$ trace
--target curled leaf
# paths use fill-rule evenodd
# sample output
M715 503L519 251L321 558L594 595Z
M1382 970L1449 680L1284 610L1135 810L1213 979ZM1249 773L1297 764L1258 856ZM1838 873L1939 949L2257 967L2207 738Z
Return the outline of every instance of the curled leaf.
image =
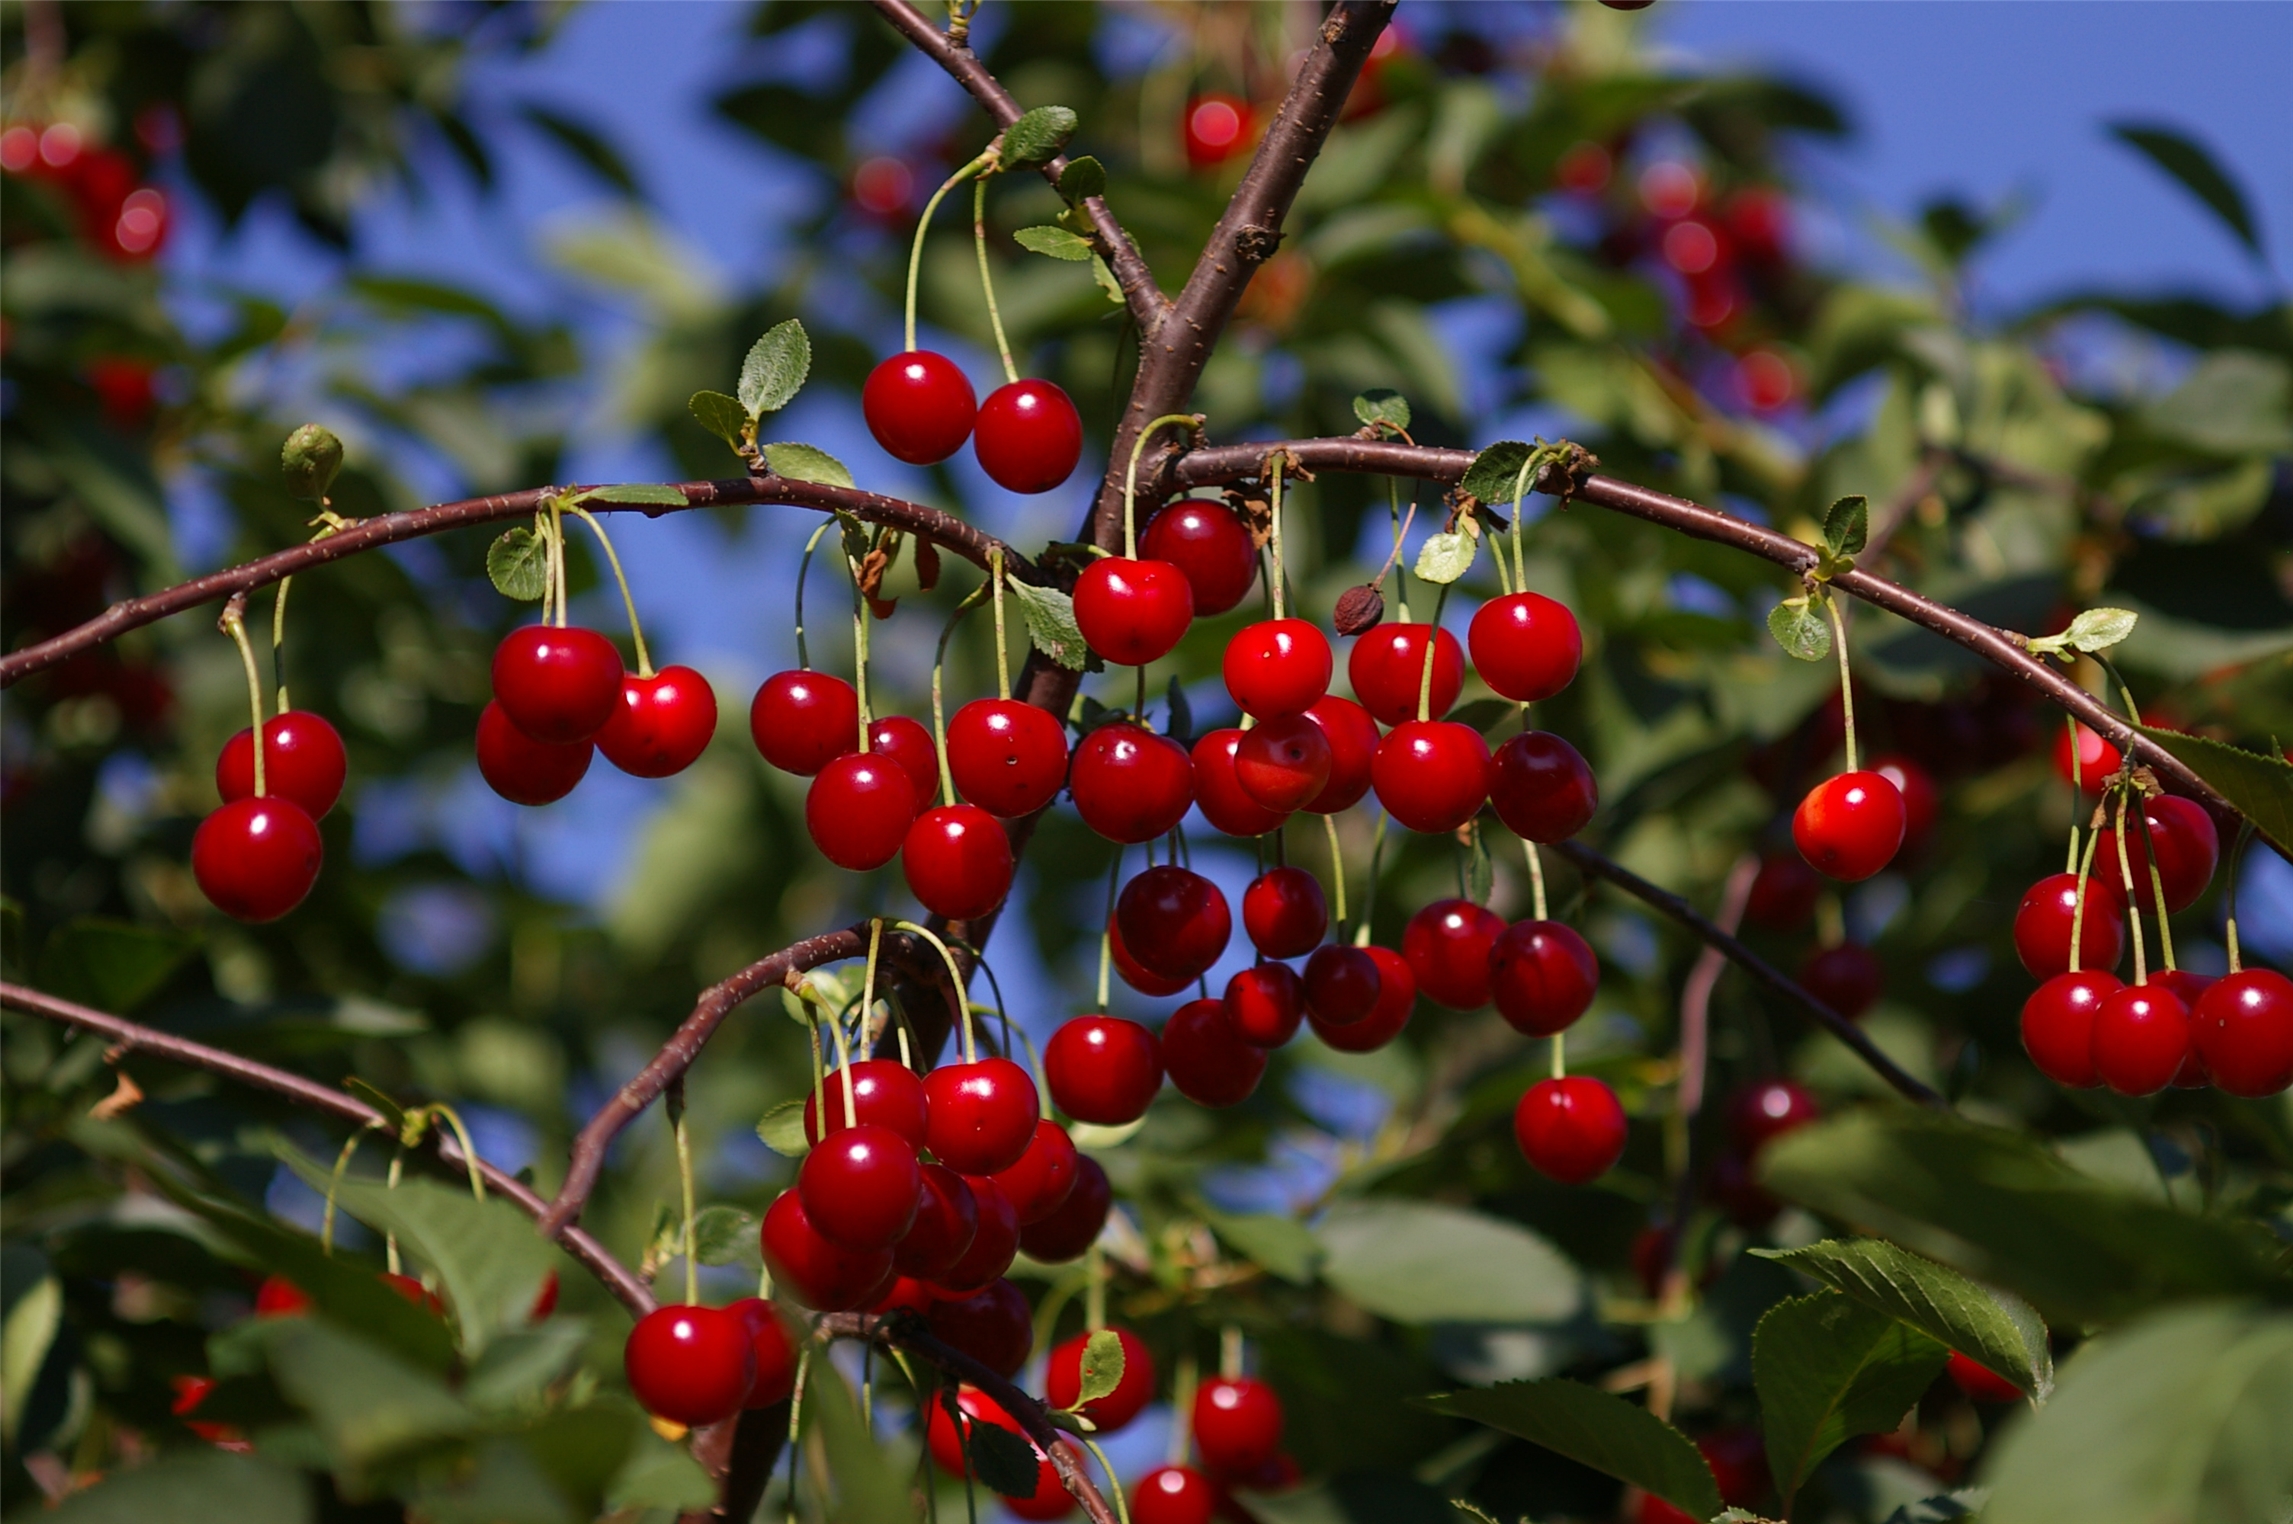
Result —
M599 503L628 505L687 506L687 500L683 493L673 486L655 483L630 483L601 486L584 491L570 501L574 504Z
M2033 653L2058 653L2067 649L2090 653L2105 650L2122 642L2133 632L2138 616L2134 611L2111 607L2100 607L2083 611L2059 634L2031 639L2027 645Z
M1008 591L1020 604L1032 643L1048 658L1071 671L1085 671L1090 652L1075 617L1072 598L1063 592L1012 580L1006 584Z
M1780 646L1790 655L1803 661L1820 661L1831 653L1831 634L1824 617L1817 611L1811 598L1804 596L1781 601L1768 615L1768 627Z
M317 502L323 499L343 464L344 451L340 439L324 426L313 423L298 427L289 435L282 448L281 465L288 491L295 497Z
M762 450L768 468L777 476L851 489L855 484L848 468L827 452L806 444L790 442L766 444Z
M1068 262L1084 262L1094 257L1090 244L1077 234L1055 226L1041 225L1018 229L1013 233L1014 240L1024 249Z
M711 390L702 390L693 394L688 403L689 411L703 427L738 452L749 442L750 417L737 398Z
M1074 110L1061 106L1044 106L1029 110L1007 128L1002 139L1002 163L1008 168L1025 167L1045 163L1057 156L1076 130L1078 118Z
M1463 577L1472 565L1478 546L1478 538L1466 533L1451 532L1433 535L1423 543L1414 566L1414 572L1421 580L1437 585L1454 583Z
M1410 427L1412 416L1410 405L1398 392L1385 388L1371 388L1353 398L1353 410L1360 421L1371 428L1390 427L1397 431L1405 431Z

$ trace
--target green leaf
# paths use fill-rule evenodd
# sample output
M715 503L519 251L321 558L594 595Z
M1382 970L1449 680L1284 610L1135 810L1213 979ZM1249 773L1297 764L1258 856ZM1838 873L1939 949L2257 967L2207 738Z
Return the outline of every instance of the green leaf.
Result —
M1831 634L1825 618L1815 608L1813 598L1804 596L1780 601L1769 613L1767 622L1771 634L1788 654L1800 660L1814 662L1823 660L1831 652Z
M1507 440L1495 443L1480 451L1466 470L1460 482L1460 490L1484 503L1511 503L1522 494L1522 472L1531 459L1535 447L1523 442ZM1525 484L1532 489L1535 484L1533 477Z
M1120 283L1105 260L1094 254L1091 259L1093 277L1112 304L1120 306L1125 300Z
M579 1318L557 1316L525 1329L507 1333L494 1341L471 1369L460 1392L464 1399L481 1412L506 1412L539 1408L549 1387L570 1374L579 1361L593 1330Z
M2025 1302L1983 1286L1939 1264L1879 1239L1827 1240L1788 1252L1754 1248L1751 1253L1778 1261L1826 1283L1867 1306L1905 1322L1980 1363L2043 1401L2053 1386L2053 1364L2044 1324Z
M1107 182L1106 172L1102 163L1093 156L1085 155L1072 159L1060 174L1057 189L1060 195L1070 206L1092 197L1103 195Z
M72 1494L54 1507L25 1515L46 1524L243 1524L307 1524L314 1518L310 1480L295 1471L261 1458L200 1447L171 1451L142 1466L117 1471L92 1487Z
M2278 355L2231 348L2208 353L2173 390L2140 410L2143 428L2172 442L2227 457L2293 451L2293 369Z
M518 105L518 113L608 184L628 197L639 198L642 192L634 174L617 150L603 137L581 122L549 108L529 101Z
M1311 1285L1324 1252L1311 1230L1293 1217L1270 1214L1231 1214L1200 1206L1201 1214L1218 1238L1273 1275L1297 1285Z
M1382 1198L1334 1205L1315 1232L1326 1255L1323 1278L1362 1307L1398 1322L1417 1324L1448 1322L1518 1323L1552 1321L1568 1317L1577 1307L1581 1289L1577 1272L1565 1257L1543 1238L1511 1222L1461 1208L1425 1202Z
M606 1489L605 1502L616 1512L655 1508L679 1513L709 1509L717 1500L717 1486L684 1446L667 1442L647 1426Z
M58 996L116 1014L129 1014L153 996L197 949L196 940L182 933L97 917L80 917L66 923L49 936L39 962L37 986Z
M1029 1497L1038 1483L1041 1460L1033 1444L1022 1435L985 1421L969 1421L966 1428L966 1449L975 1478L988 1489L1007 1497Z
M632 505L688 506L688 501L684 494L674 486L655 483L630 483L595 487L584 491L572 500L573 504L602 503Z
M753 1263L757 1256L756 1219L736 1207L714 1204L695 1213L693 1229L695 1256L702 1265L720 1265L743 1262Z
M2282 855L2293 856L2293 765L2278 757L2250 752L2213 739L2145 726L2140 732L2189 767L2233 804Z
M47 1274L17 1298L0 1327L0 1415L0 1433L12 1449L16 1439L16 1427L61 1325L62 1297L60 1281Z
M1559 1377L1416 1398L1415 1403L1442 1413L1475 1421L1521 1438L1663 1498L1696 1519L1710 1519L1724 1504L1708 1464L1687 1436L1639 1406L1594 1387Z
M1090 654L1075 618L1072 597L1055 589L1039 587L1014 579L1007 579L1006 589L1020 604L1033 645L1047 657L1068 670L1084 671Z
M1094 258L1094 252L1088 241L1076 234L1055 226L1042 225L1017 229L1013 235L1015 242L1030 251L1068 262L1083 262Z
M1042 106L1029 110L1012 123L1002 135L1001 161L1005 168L1025 167L1045 163L1059 154L1078 127L1078 118L1074 110L1061 106Z
M2089 652L2104 650L2123 642L2133 632L2139 616L2132 611L2118 608L2101 607L2081 611L2061 633L2052 636L2033 638L2028 647L2035 653L2052 653L2067 649Z
M1074 1408L1113 1393L1121 1383L1126 1363L1120 1338L1114 1331L1102 1328L1090 1334L1080 1359L1080 1386Z
M1478 546L1478 540L1469 534L1444 532L1430 536L1422 545L1413 569L1418 579L1438 585L1454 583L1463 577L1473 564Z
M2109 124L2110 134L2143 154L2207 206L2257 259L2263 256L2261 236L2240 189L2206 149L2182 133L2164 126L2123 121Z
M318 1318L273 1319L263 1335L271 1372L284 1395L309 1414L330 1451L340 1462L362 1468L409 1448L470 1430L476 1422L474 1413L440 1381L373 1344Z
M805 1132L803 1121L804 1102L800 1099L781 1103L769 1110L756 1126L756 1134L766 1146L784 1157L798 1158L809 1152L810 1144ZM793 1000L795 996L784 990L784 1000Z
M549 556L547 538L525 527L513 527L497 538L488 549L486 560L487 574L498 592L517 601L539 601L545 597L549 586Z
M765 444L762 452L768 467L773 473L790 479L814 482L849 489L856 485L849 471L836 457L811 445L792 442Z
M1387 388L1373 388L1358 394L1353 400L1353 411L1362 424L1374 426L1389 426L1397 431L1408 430L1412 420L1411 406L1400 393Z
M1833 558L1851 557L1860 553L1867 543L1868 523L1867 499L1859 494L1838 498L1826 513L1823 530L1826 549Z
M702 426L737 452L749 442L746 435L750 425L749 415L736 398L710 389L694 392L688 402L689 411Z
M2293 1317L2280 1308L2213 1304L2169 1309L2083 1347L2066 1363L2054 1401L2007 1432L1984 1466L1991 1497L1981 1515L1986 1524L2153 1524L2157 1521L2281 1520L2293 1482Z
M1788 1512L1796 1493L1818 1463L1850 1437L1893 1429L1948 1362L1948 1348L1915 1328L1834 1290L1783 1301L1762 1317L1753 1334L1753 1368L1771 1470Z
M736 391L739 403L751 418L781 409L795 396L807 379L811 358L810 343L801 322L792 318L775 325L754 343L743 361Z

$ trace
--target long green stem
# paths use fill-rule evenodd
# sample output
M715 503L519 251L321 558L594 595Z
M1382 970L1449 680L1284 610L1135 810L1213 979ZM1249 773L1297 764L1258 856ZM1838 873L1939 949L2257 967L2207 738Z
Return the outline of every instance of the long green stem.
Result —
M864 754L870 751L871 708L868 675L868 614L866 598L862 588L862 567L860 562L846 555L853 582L855 641L855 689L857 701L858 750Z
M1148 423L1135 438L1126 473L1123 518L1125 557L1134 560L1137 555L1135 520L1135 495L1138 464L1149 437L1162 426L1173 423L1198 424L1197 416L1190 414L1173 413L1161 416Z
M293 579L290 575L281 579L275 594L272 627L272 678L276 696L276 712L283 714L290 708L288 689L283 668L283 648L286 606Z
M1285 618L1285 596L1281 533L1282 524L1283 470L1287 457L1277 452L1270 461L1270 512L1269 551L1271 564L1270 591L1274 619Z
M952 806L956 801L948 750L944 712L943 675L948 646L955 629L965 615L980 602L986 588L984 583L958 604L941 632L937 645L931 683L933 734L943 805Z
M1367 945L1371 937L1375 906L1382 867L1382 855L1387 835L1390 817L1381 807L1373 834L1369 868L1365 888L1362 914L1355 938L1356 946Z
M840 1020L833 1024L841 1075L846 1124L848 1128L857 1126L855 1081L852 1069L852 1061L843 1024ZM873 1020L874 995L883 924L880 917L870 921L869 947L865 969L863 999L858 1018L863 1025Z
M1347 918L1346 883L1340 838L1334 814L1322 814L1331 858L1331 874L1334 892L1334 911L1337 940L1342 942Z
M625 605L638 662L638 676L651 677L653 673L630 587L616 552L601 523L587 511L575 505L570 510L592 530L599 540L614 576Z
M1524 839L1523 843L1532 891L1532 909L1534 918L1540 922L1548 919L1547 889L1541 866L1541 858L1536 842Z
M795 637L800 669L810 670L804 620L804 598L807 576L812 557L822 538L835 524L833 518L822 522L809 538L800 559L799 574L794 591Z
M1410 620L1407 592L1408 571L1401 554L1408 524L1404 517L1398 497L1398 481L1388 476L1389 500L1393 547L1388 563L1393 569L1396 580L1396 606L1399 622L1406 623ZM1413 519L1416 504L1412 503L1409 517Z
M2078 734L2079 726L2074 716L2065 713L2064 720L2069 738L2069 751L2073 789L2072 817L2069 834L2069 853L2066 871L2076 872L2080 855L2080 830L2077 818L2077 807L2084 797L2082 778L2082 760Z
M1824 594L1824 602L1833 628L1839 666L1843 715L1846 770L1851 773L1858 770L1858 754L1847 639L1844 620L1839 599L1831 595L1827 589Z
M1100 955L1097 985L1097 1008L1102 1015L1108 1009L1111 991L1111 946L1123 851L1118 844L1109 872L1106 900L1106 913L1100 940Z
M2147 827L2146 811L2141 816L2144 826L2144 853L2156 907L2156 917L2161 943L2161 956L2165 969L2170 972L2177 968L2169 922L2169 913L2154 844Z
M2127 827L2125 794L2121 792L2118 803L2118 819L2116 835L2116 852L2121 872L2121 883L2126 903L2128 922L2132 937L2135 976L2134 983L2139 986L2147 982L2145 943L2125 840Z
M1008 382L1017 382L1019 377L1003 326L990 272L984 218L984 203L987 180L981 177L974 181L974 228L976 252L984 296L997 348Z
M245 632L241 600L235 600L227 606L221 622L226 632L233 640L241 656L248 684L252 717L253 784L255 798L266 796L266 775L265 764L266 742L264 731L265 719L260 677L251 644Z
M925 238L932 218L942 200L956 187L976 174L995 159L991 151L959 169L932 194L920 218L912 243L906 283L904 340L907 353L916 351L917 299L921 256Z
M1432 621L1427 627L1426 649L1421 670L1421 679L1417 718L1421 722L1430 721L1430 700L1441 621L1450 584L1441 584L1438 590Z
M565 540L562 524L562 509L559 503L553 500L549 507L550 521L550 545L556 596L557 625L562 628L569 624L569 603Z
M953 953L945 942L927 927L903 919L895 923L897 929L922 937L940 953L949 973L954 1002L960 1022L961 1047L964 1063L976 1062L975 1040L969 1002L965 992L965 983Z
M2087 901L2087 888L2091 877L2092 861L2101 836L2100 826L2097 822L2087 836L2083 855L2075 868L2077 877L2074 895L2072 932L2069 945L2068 972L2080 972L2083 914Z
M697 1245L695 1239L695 1195L690 1148L683 1097L682 1079L673 1082L675 1105L669 1108L679 1172L684 1257L684 1300L687 1305L698 1305L697 1262Z
M1004 584L1005 572L1002 551L1000 547L989 552L995 636L995 653L999 698L1009 700L1011 692L1004 604Z

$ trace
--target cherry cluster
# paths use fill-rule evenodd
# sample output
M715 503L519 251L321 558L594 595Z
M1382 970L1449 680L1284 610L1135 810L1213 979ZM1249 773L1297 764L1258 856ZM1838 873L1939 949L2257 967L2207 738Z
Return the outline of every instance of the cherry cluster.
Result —
M160 251L169 227L169 204L163 191L145 182L134 158L116 147L89 143L78 126L65 120L39 125L20 123L0 132L0 171L55 188L70 208L84 243L115 261L132 264L149 261Z
M1081 457L1082 433L1079 413L1065 389L1042 378L1015 379L993 390L981 404L970 381L952 359L932 351L912 349L879 362L862 388L863 415L876 441L893 457L913 465L934 465L949 459L970 438L978 464L995 483L1013 492L1037 494L1053 490L1068 479Z
M280 919L302 902L315 883L323 861L323 843L316 824L338 802L347 776L347 756L340 735L325 718L312 712L287 710L261 723L262 771L258 788L257 733L252 726L233 735L218 756L214 779L223 804L204 819L194 836L191 857L195 880L212 904L240 921L259 923Z
M513 630L498 646L491 665L492 698L479 717L475 751L482 776L499 795L521 805L538 806L565 797L585 776L597 750L623 772L650 779L673 775L694 762L716 730L718 704L702 674L682 665L628 674L613 643L594 629L545 623Z

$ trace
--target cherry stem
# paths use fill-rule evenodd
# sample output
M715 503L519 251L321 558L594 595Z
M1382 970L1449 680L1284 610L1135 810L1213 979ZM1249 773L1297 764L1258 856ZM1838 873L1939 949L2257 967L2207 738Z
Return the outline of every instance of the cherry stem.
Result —
M1363 908L1356 934L1356 946L1366 946L1370 939L1382 863L1382 857L1390 816L1381 808L1373 833L1369 867L1365 887Z
M915 352L917 344L917 299L921 254L931 220L939 205L949 192L995 160L996 152L992 149L958 170L932 194L920 218L912 242L906 285L904 338L906 351Z
M261 798L266 796L265 739L265 720L261 681L251 643L246 634L244 623L245 594L241 593L229 600L219 621L220 627L234 642L240 653L248 684L252 714L253 787L254 797Z
M851 1055L843 1025L839 1019L834 1025L839 1067L841 1073L846 1126L857 1127L855 1079L853 1075ZM859 1019L863 1024L872 1020L875 1000L875 985L883 923L880 917L871 920L869 947L864 976L864 987Z
M1524 839L1523 844L1531 885L1533 918L1542 922L1548 918L1547 890L1541 864L1541 858L1536 842Z
M866 598L862 588L862 565L847 553L846 558L853 580L855 636L855 683L858 723L858 751L864 755L870 751L871 706L868 679L868 612Z
M1191 1438L1191 1412L1199 1382L1199 1373L1196 1358L1190 1350L1181 1357L1174 1378L1172 1399L1173 1413L1166 1455L1167 1464L1175 1466L1186 1462Z
M1123 517L1125 558L1136 559L1135 502L1136 480L1139 461L1149 437L1165 424L1180 423L1191 425L1198 429L1203 419L1195 414L1172 413L1161 416L1148 423L1135 438L1126 473Z
M1106 900L1106 915L1102 930L1097 986L1097 1006L1101 1015L1107 1011L1111 992L1111 945L1122 859L1122 848L1118 846L1110 867Z
M293 578L289 576L281 579L274 600L271 649L272 677L276 695L276 711L282 714L289 709L289 696L283 668L283 650L286 605Z
M1131 1524L1122 1487L1114 1468L1098 1442L1086 1436L1078 1435L1078 1439L1098 1462L1113 1494L1119 1524Z
M974 180L974 225L975 245L985 301L998 351L1008 382L1017 382L1019 377L1006 336L990 275L984 218L984 205L987 177L981 176Z
M1432 621L1427 627L1426 650L1422 665L1417 719L1422 723L1430 720L1430 698L1440 624L1450 584L1441 584L1438 589Z
M402 1274L402 1264L397 1237L394 1232L385 1235L386 1268L391 1275ZM386 1176L386 1190L394 1191L402 1180L404 1145L402 1141L393 1154Z
M654 675L632 595L622 565L602 524L586 510L576 505L569 505L571 511L595 533L600 542L622 596L629 621L638 662L638 675L646 679Z
M824 1045L820 1033L820 1025L824 1004L814 995L811 983L807 979L799 987L799 997L805 1004L810 1015L808 1025L814 1105L815 1126L819 1128L822 1140L826 1135L827 1105L825 1083ZM828 1012L829 1020L841 1019L836 1012Z
M1514 583L1517 591L1527 591L1525 577L1525 563L1523 557L1523 539L1525 524L1522 515L1522 505L1525 494L1517 493L1514 504L1512 531L1510 538L1514 564ZM1501 554L1497 559L1502 562Z
M1858 755L1847 638L1844 618L1839 599L1830 595L1826 589L1823 600L1833 628L1840 672L1846 771L1858 771Z
M1230 1381L1240 1379L1244 1373L1244 1341L1241 1329L1235 1324L1226 1324L1221 1328L1220 1343L1220 1374L1222 1379Z
M2121 872L2121 884L2126 898L2128 919L2132 936L2136 985L2146 984L2147 978L2144 940L2125 840L2127 827L2125 791L2120 791L2118 799L2118 821L2115 839L2117 856Z
M2080 831L2076 814L2076 803L2083 798L2081 749L2079 743L2079 726L2074 716L2065 712L2064 719L2069 739L2069 753L2074 794L2069 836L2069 853L2066 871L2077 872L2080 853Z
M1008 702L1011 693L1004 606L1004 565L1001 547L989 551L995 635L995 648L999 698Z
M910 921L903 920L894 923L897 929L917 935L929 942L940 954L949 972L953 1001L960 1023L963 1062L970 1063L977 1061L970 1005L965 992L965 984L952 951L942 939L926 927Z
M800 567L794 595L795 619L795 640L800 670L810 670L803 614L805 585L811 559L822 538L835 523L834 519L826 519L818 526L809 538L800 559Z
M2255 832L2251 820L2241 820L2237 836L2227 858L2225 933L2229 973L2234 974L2242 972L2238 938L2236 904L2239 869L2245 844Z
M2094 856L2100 840L2102 807L2098 806L2082 857L2076 866L2077 881L2074 893L2073 922L2068 955L2068 972L2080 972L2083 917Z
M481 1203L486 1200L483 1182L477 1163L479 1157L468 1132L457 1112L447 1104L439 1101L424 1109L431 1117L443 1120L453 1133L464 1154L474 1199Z
M695 1233L695 1195L689 1139L683 1102L683 1079L681 1075L669 1087L667 1109L671 1123L678 1165L682 1216L682 1241L684 1264L684 1300L687 1305L698 1305L697 1271L698 1267Z
M1555 1033L1551 1039L1551 1077L1555 1080L1565 1079L1567 1074L1565 1051L1565 1033Z
M361 1128L353 1130L340 1150L331 1175L322 1218L321 1247L324 1254L331 1257L337 1209L337 1194L350 1162L367 1129Z
M1087 1250L1085 1260L1086 1289L1085 1296L1085 1327L1087 1333L1096 1333L1106 1326L1105 1300L1107 1269L1104 1252L1095 1241Z
M2169 973L2177 969L2169 922L2169 913L2153 842L2150 836L2145 810L2142 815L2144 830L2143 840L2144 854L2156 907L2156 916L2161 944L2161 957L2165 968Z
M1269 586L1273 617L1278 620L1285 617L1285 598L1281 535L1283 483L1283 469L1287 456L1277 451L1268 461L1271 488L1269 505L1270 521L1268 549L1271 563Z
M1347 914L1346 885L1340 838L1334 814L1322 814L1331 858L1331 873L1334 890L1334 913L1338 939L1342 943Z
M979 603L986 589L984 583L959 603L944 627L937 645L931 683L934 743L943 805L953 806L956 800L949 757L944 714L943 673L949 642L957 626L968 612Z
M557 626L563 629L569 622L568 578L561 505L554 499L550 505L550 552L556 596Z

